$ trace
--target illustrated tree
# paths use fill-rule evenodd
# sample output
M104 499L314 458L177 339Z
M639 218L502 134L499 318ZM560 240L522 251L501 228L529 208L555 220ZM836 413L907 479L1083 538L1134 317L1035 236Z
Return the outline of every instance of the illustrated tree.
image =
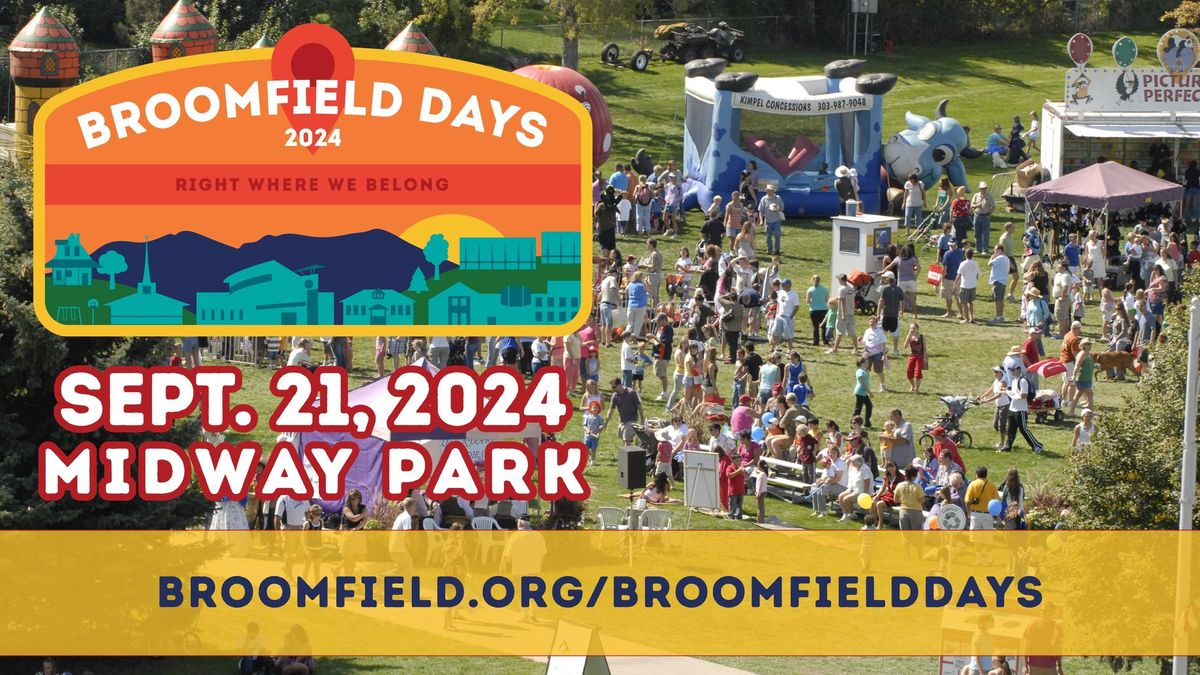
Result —
M440 265L448 260L449 244L443 234L432 234L423 250L425 259L433 266L435 282L440 279Z
M413 273L407 290L415 292L425 292L429 290L425 275L419 267L413 269Z
M124 256L115 250L109 250L100 256L98 261L97 272L108 276L109 290L115 290L115 275L125 272L128 268L127 262Z
M0 164L0 349L7 357L0 361L0 391L4 392L0 412L0 435L6 448L26 450L0 453L0 529L175 529L196 526L212 506L198 491L192 490L171 501L149 502L138 499L124 502L62 500L58 502L45 502L37 493L38 460L34 448L49 440L68 452L85 440L99 445L108 441L123 440L135 444L155 439L185 446L199 435L195 424L177 424L170 432L118 434L101 429L84 435L63 431L51 414L56 404L54 386L57 375L67 367L85 364L101 369L113 365L151 366L165 363L170 355L171 341L160 338L93 337L68 339L49 332L40 323L33 307L33 245L32 177L29 165L4 162Z

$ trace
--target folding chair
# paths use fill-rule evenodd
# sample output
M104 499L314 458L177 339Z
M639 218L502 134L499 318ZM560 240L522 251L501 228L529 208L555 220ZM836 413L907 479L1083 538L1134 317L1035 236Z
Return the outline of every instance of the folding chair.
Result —
M640 520L639 529L644 530L671 530L671 514L669 511L660 509L652 509L643 513Z
M629 526L622 524L625 510L615 507L598 507L597 513L600 523L600 530L626 530Z

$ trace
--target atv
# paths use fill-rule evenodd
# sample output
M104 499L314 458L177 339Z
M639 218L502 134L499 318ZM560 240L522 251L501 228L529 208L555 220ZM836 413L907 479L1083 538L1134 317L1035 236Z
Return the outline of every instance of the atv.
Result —
M724 22L720 22L716 28L706 29L699 25L680 22L659 26L655 31L655 38L665 41L659 51L662 60L674 60L680 63L687 63L696 59L710 58L714 56L724 58L731 62L742 62L746 56L744 32L730 27Z

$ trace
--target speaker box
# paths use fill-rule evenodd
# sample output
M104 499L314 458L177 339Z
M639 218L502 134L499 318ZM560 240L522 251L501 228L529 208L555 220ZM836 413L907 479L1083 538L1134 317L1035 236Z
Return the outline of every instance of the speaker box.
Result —
M617 450L617 474L619 486L632 491L644 488L647 482L646 475L646 449L636 446L625 446Z

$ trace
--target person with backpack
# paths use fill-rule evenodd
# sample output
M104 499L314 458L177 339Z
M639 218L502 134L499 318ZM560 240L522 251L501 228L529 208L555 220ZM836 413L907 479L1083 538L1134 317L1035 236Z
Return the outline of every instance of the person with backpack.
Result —
M1029 380L1021 373L1022 367L1014 364L1007 369L1010 381L1007 393L1010 401L1009 405L1007 438L998 451L1005 452L1011 451L1017 433L1019 432L1034 452L1040 454L1044 448L1032 434L1027 424L1028 404L1034 391Z
M650 205L653 197L653 193L645 175L641 175L632 193L635 208L636 230L638 234L647 235L651 233L651 216Z

